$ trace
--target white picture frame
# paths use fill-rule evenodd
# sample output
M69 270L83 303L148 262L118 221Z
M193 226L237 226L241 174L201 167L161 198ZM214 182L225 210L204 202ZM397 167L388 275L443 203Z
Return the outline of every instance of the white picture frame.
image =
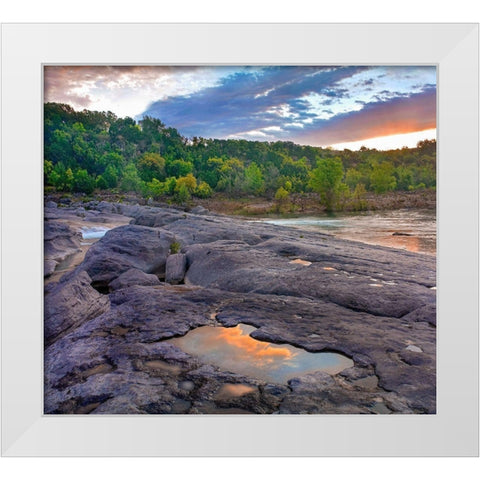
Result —
M2 454L8 456L478 456L478 50L479 24L3 24L2 35ZM217 415L144 415L43 415L43 283L42 72L44 64L269 65L426 65L438 66L438 154L437 413L433 415L259 415L255 416Z

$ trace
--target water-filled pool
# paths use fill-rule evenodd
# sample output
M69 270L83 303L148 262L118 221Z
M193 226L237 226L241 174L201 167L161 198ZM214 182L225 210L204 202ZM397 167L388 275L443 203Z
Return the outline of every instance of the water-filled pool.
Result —
M203 326L192 330L184 336L169 340L185 352L198 357L205 363L214 365L225 371L233 372L273 383L286 383L289 379L319 370L333 375L353 365L353 361L344 355L331 352L322 352L314 353L286 344L278 345L253 339L249 334L257 328L244 324L239 324L229 328L223 327Z

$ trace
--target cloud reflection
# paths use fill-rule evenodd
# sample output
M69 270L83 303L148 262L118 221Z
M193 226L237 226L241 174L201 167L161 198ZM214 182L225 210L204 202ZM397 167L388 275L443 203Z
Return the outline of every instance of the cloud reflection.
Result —
M336 353L328 352L313 353L285 344L280 346L256 340L248 335L256 328L245 324L240 324L235 327L228 328L222 327L203 326L190 331L183 337L179 337L169 341L184 351L201 359L203 363L215 365L225 371L229 371L275 383L285 383L291 378L319 370L332 374L336 373L354 364L348 357Z

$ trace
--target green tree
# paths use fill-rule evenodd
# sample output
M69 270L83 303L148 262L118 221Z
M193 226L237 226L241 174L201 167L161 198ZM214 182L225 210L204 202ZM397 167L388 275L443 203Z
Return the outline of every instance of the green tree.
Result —
M49 178L53 170L53 164L51 161L45 160L44 161L44 183L47 184L49 183Z
M56 164L60 162L67 166L72 162L73 154L71 142L71 137L70 133L62 129L58 129L54 131L50 141L45 146L45 157L53 163Z
M356 185L356 186L354 191L352 195L352 202L351 204L353 209L359 211L366 210L368 206L366 198L366 194L367 192L364 185L360 183Z
M48 178L48 183L54 186L56 190L61 191L71 191L73 186L73 181L74 179L72 170L70 168L66 169L63 163L59 162L52 169Z
M336 208L339 210L344 210L346 206L348 201L351 197L351 194L350 189L346 183L341 182L338 187L337 191Z
M165 182L160 182L157 178L153 178L151 182L147 182L146 184L145 191L145 196L148 197L153 197L154 199L158 199L167 193L166 188Z
M276 192L274 197L276 202L275 209L277 212L281 212L285 210L286 206L288 203L289 197L289 193L285 188L281 187L279 187Z
M188 175L188 174L193 172L193 164L182 159L177 159L175 160L166 162L166 174L169 176L178 178L184 176Z
M405 191L409 189L413 182L413 176L412 169L403 165L399 165L395 170L394 174L396 178L397 189Z
M138 173L140 177L143 181L148 182L155 178L162 181L165 177L165 159L157 153L148 152L143 154L137 161L137 167Z
M170 177L166 179L164 183L165 187L165 193L168 195L174 195L176 186L177 184L177 179L174 177Z
M223 162L220 172L220 178L217 184L217 191L224 191L230 194L235 193L241 192L244 175L244 163L236 158L231 158Z
M354 168L349 168L346 172L345 178L345 182L351 189L355 189L356 185L360 183L362 179L363 176L361 172Z
M199 173L199 178L203 180L209 184L212 189L216 189L219 179L220 181L221 176L220 172L224 162L221 158L209 158L206 162L205 166Z
M89 175L86 169L79 169L74 173L73 178L73 190L76 192L81 192L89 194L92 193L95 187L95 179Z
M181 184L176 186L175 191L175 200L180 203L184 203L188 201L191 197L191 194L186 184L182 183Z
M283 162L280 171L281 175L285 177L285 180L290 182L291 186L291 190L295 192L299 192L305 189L308 179L308 174L309 172L307 159L304 157L296 161L290 158L291 157L286 157Z
M142 181L138 174L137 169L133 163L129 163L125 168L123 172L123 176L120 183L120 187L122 191L127 192L137 192L141 191L142 187Z
M322 158L317 161L317 167L310 173L309 187L314 191L320 194L321 201L325 206L328 212L329 211L333 210L335 206L339 189L344 173L342 161L338 156L333 158Z
M107 183L103 176L101 175L99 175L95 180L95 187L101 190L106 190L109 188Z
M393 165L389 162L384 162L374 166L371 174L370 179L371 186L376 193L384 193L388 191L394 190L397 184L394 174L394 169Z
M105 170L102 176L106 183L107 187L107 188L112 189L117 187L118 183L118 175L117 170L113 165L109 165Z
M265 184L264 179L262 173L260 169L256 163L252 162L245 170L244 186L244 190L248 193L258 195L264 192L265 188Z
M123 156L116 152L107 152L100 156L97 163L96 167L97 173L102 173L111 166L117 171L120 169L122 169L125 163Z

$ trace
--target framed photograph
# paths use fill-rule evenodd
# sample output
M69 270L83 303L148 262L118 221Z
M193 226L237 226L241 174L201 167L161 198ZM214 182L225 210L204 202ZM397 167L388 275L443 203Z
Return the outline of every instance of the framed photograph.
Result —
M2 454L11 456L478 456L478 24L6 24L2 28Z

